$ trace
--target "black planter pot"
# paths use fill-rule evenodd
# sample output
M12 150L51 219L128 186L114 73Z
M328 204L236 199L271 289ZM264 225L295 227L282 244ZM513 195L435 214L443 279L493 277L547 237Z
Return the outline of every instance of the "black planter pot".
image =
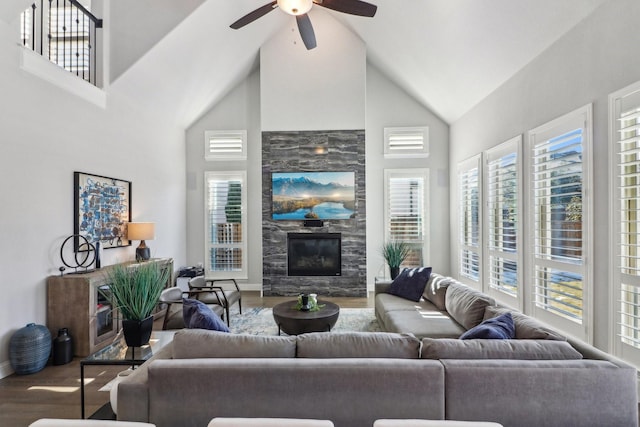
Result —
M396 278L399 274L400 267L390 267L390 272L391 278L392 280Z
M122 324L123 332L126 344L130 347L140 347L148 343L153 329L153 315L152 315L142 320L122 320Z

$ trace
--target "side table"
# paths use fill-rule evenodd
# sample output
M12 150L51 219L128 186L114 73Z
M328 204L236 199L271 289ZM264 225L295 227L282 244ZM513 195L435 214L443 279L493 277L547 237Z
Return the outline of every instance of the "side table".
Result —
M81 405L81 418L85 419L84 369L86 365L94 366L103 365L115 365L130 366L133 368L142 364L149 359L163 347L172 342L175 331L153 331L148 345L140 347L128 347L125 342L123 337L84 359L80 361Z

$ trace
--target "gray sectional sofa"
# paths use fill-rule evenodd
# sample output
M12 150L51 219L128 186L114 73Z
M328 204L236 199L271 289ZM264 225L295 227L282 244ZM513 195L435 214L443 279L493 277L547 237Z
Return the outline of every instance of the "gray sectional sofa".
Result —
M494 299L451 278L432 273L419 302L412 301L390 294L391 281L376 282L375 292L375 315L382 329L389 332L411 334L422 340L421 358L439 359L445 368L445 387L446 417L452 419L497 421L506 426L638 426L637 372L634 367L584 342L568 337L530 317L496 303ZM483 321L507 312L511 313L515 326L515 340L459 340L460 335ZM482 391L470 394L470 390Z
M338 427L371 427L376 419L441 419L496 421L507 427L548 426L637 426L636 372L632 367L612 360L585 360L564 348L555 348L557 360L531 360L505 359L506 349L501 347L456 348L453 339L419 339L412 335L385 332L373 333L313 333L296 336L266 336L236 335L204 330L183 330L176 333L172 345L166 347L119 384L117 399L119 420L151 422L158 426L205 426L213 417L252 417L329 419ZM524 355L549 350L540 348L540 340L509 340L514 350ZM459 356L448 358L447 351ZM516 343L528 344L522 349ZM476 358L484 355L492 358Z

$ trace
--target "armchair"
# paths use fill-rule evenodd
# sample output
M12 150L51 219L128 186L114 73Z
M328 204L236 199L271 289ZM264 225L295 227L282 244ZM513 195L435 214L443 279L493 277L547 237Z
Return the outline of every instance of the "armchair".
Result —
M194 297L200 300L201 296L205 296L212 292L196 290L184 291L177 286L163 290L160 296L160 303L164 303L167 307L163 321L162 330L173 329L180 329L186 327L183 320L182 311L183 296ZM224 320L225 318L225 310L221 299L210 299L211 302L203 301L219 316Z
M189 286L190 290L205 291L199 299L207 304L211 301L220 301L224 308L226 313L226 320L228 327L230 324L230 307L237 303L238 303L240 315L242 312L242 305L241 307L242 296L241 291L235 279L207 279L203 276L199 276L189 280ZM213 285L217 282L232 282L235 287L231 289L226 289L221 286Z

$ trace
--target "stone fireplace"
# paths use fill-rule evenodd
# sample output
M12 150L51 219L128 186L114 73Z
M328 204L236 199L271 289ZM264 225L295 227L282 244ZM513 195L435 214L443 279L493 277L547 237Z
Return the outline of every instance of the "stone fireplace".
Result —
M366 223L365 178L365 130L337 130L333 131L308 131L262 132L262 176L263 190L262 209L263 269L263 295L268 296L294 296L302 292L316 293L320 296L346 296L361 297L366 296ZM355 171L355 213L351 218L316 222L277 220L272 219L272 172L298 172ZM339 236L339 261L332 261L340 264L329 270L329 260L311 259L303 260L303 266L295 265L291 275L290 244L295 244L295 251L300 253L320 251L310 257L321 258L321 250L336 249L335 236ZM325 239L330 236L334 239L331 243ZM312 240L325 240L322 244Z

